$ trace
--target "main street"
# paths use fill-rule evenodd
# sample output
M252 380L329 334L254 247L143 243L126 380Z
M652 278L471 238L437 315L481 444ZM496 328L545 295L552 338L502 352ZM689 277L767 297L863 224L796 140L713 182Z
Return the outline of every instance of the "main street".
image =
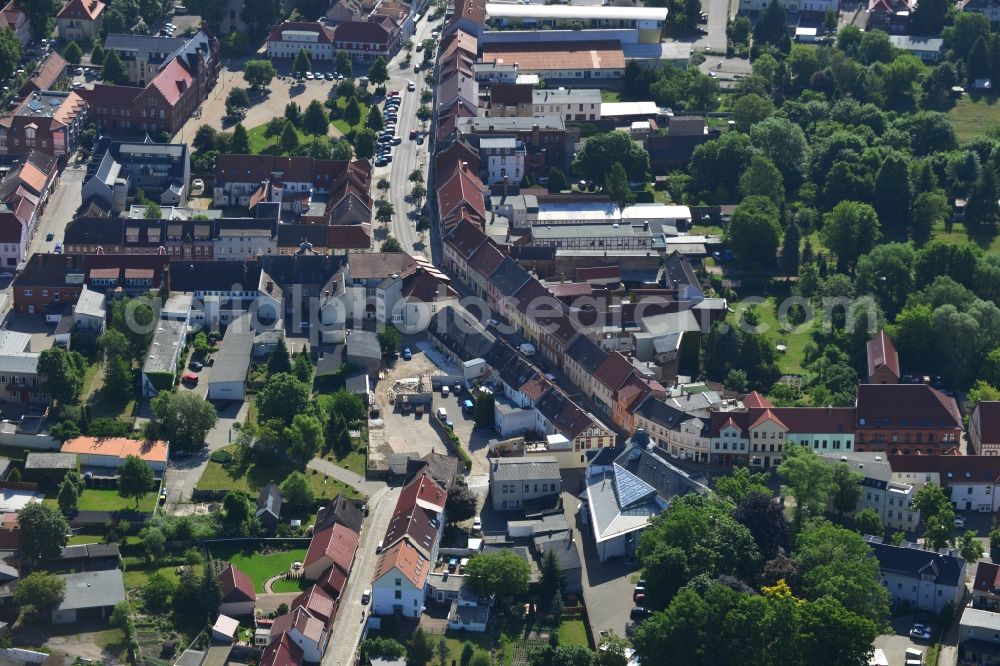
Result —
M413 254L422 254L430 258L430 251L425 245L430 232L420 233L416 231L416 210L408 199L413 185L407 178L415 168L423 169L426 187L430 140L427 136L421 146L409 138L410 131L429 128L429 123L422 123L415 114L419 108L421 92L427 88L424 79L427 69L415 74L412 66L423 61L423 51L418 51L414 48L411 61L407 68L401 67L406 55L402 49L389 63L390 80L386 85L388 90L398 90L402 96L398 115L397 134L403 142L394 148L392 161L388 166L375 168L372 184L374 197L382 196L375 186L382 177L389 179L390 187L387 196L395 211L388 233L399 241L404 251ZM426 17L417 23L412 39L415 45L431 37L431 32L442 24ZM376 249L385 237L382 225L377 222ZM407 84L411 81L416 85L416 92L407 92Z

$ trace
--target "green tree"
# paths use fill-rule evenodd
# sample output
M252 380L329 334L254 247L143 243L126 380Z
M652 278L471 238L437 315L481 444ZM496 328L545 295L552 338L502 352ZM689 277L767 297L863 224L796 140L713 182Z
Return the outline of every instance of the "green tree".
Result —
M105 58L105 52L101 43L96 41L92 49L90 59L92 65L99 66L103 65Z
M962 534L956 541L956 547L963 559L970 563L978 562L983 556L985 552L984 547L980 541L976 532L970 530Z
M279 140L279 147L282 153L291 154L295 152L299 145L299 136L295 127L291 123L287 123L282 130Z
M57 499L58 505L63 514L68 515L72 515L76 513L78 509L79 489L71 482L64 481L60 486Z
M605 182L609 164L621 163L628 182L644 181L649 170L649 154L623 131L613 131L594 135L587 139L582 150L578 154L572 165L573 171L581 177L600 183Z
M746 497L753 493L759 493L770 496L772 494L767 484L770 478L770 472L752 473L748 467L734 467L730 474L718 477L716 481L716 491L722 496L727 498L736 504L742 503Z
M23 558L32 565L42 561L57 558L68 541L69 527L65 519L56 507L40 503L30 503L18 512L18 521L21 532L20 550Z
M126 457L118 469L118 494L122 497L136 499L136 510L138 510L140 500L152 489L154 482L153 472L147 463L137 456L131 455Z
M384 126L384 118L381 109L377 106L372 106L369 110L365 124L366 128L376 133L381 132Z
M610 199L621 206L627 205L633 202L635 198L629 187L625 170L620 162L614 162L606 172L603 183L606 192Z
M793 221L786 226L784 231L781 252L780 263L782 271L786 276L796 276L800 273L801 255L800 247L801 241L801 228Z
M754 42L756 46L772 45L780 51L787 53L790 51L791 44L786 25L786 12L777 0L771 0L768 4L754 28L753 33Z
M65 48L62 55L67 62L73 65L79 65L83 55L81 48L75 41L70 41Z
M300 49L294 61L292 69L293 73L300 76L304 75L307 72L312 70L311 60L305 49L300 48Z
M173 393L168 391L162 391L152 399L150 405L153 416L149 433L154 438L167 439L173 450L192 451L202 448L207 433L216 424L218 417L215 409L211 404L192 392Z
M913 198L913 193L909 173L909 165L907 160L901 153L892 153L883 162L875 178L874 205L879 220L886 230L895 235L901 235L905 232L910 221L910 214Z
M396 238L390 236L383 242L380 252L402 252L403 250L402 246ZM391 220L391 213L388 214ZM390 208L385 210L392 210Z
M254 510L248 498L243 493L235 491L229 491L223 499L221 521L226 534L237 536L250 536L254 530L255 524Z
M174 595L177 588L177 583L172 579L158 571L154 571L148 577L142 589L143 602L147 610L154 613L164 611L169 605L170 598Z
M284 118L290 123L296 127L300 126L301 120L301 108L296 102L290 102L286 104L284 115ZM282 129L285 127L282 124Z
M545 602L562 593L564 584L564 573L557 557L551 548L547 548L544 553L540 565L540 578L538 588L538 597Z
M1000 215L1000 205L998 201L1000 194L996 173L992 167L984 166L968 198L965 214L966 225L971 232L978 233L995 231Z
M773 162L782 174L786 187L795 188L801 184L805 167L806 145L805 135L801 127L787 118L773 116L753 125L750 129L750 140L754 148Z
M302 123L303 131L316 135L324 136L328 133L329 127L329 118L325 109L319 100L314 100L309 103L304 113Z
M241 20L246 24L252 36L261 36L271 27L280 22L284 9L280 0L245 0L240 15Z
M268 375L291 372L291 362L286 344L282 336L278 340L268 359Z
M349 54L344 51L337 51L335 59L335 71L339 74L345 77L352 77L353 65Z
M375 133L372 129L365 129L357 133L354 144L356 155L358 159L366 160L374 157L377 145L377 137Z
M569 189L569 185L565 175L559 168L553 167L549 170L547 187L549 192L556 193Z
M833 478L833 470L810 449L802 445L786 443L782 461L778 468L778 474L786 483L782 491L795 498L793 517L796 530L801 529L804 519L812 515L820 514L836 488Z
M873 535L881 537L884 533L884 527L881 519L878 513L872 507L868 507L857 513L854 519L856 528L861 534L868 535Z
M785 196L785 189L782 175L772 161L763 156L758 155L753 157L747 169L740 178L739 185L740 194L744 197L758 195L767 197L778 207L782 206Z
M311 460L321 448L324 440L322 423L316 417L306 414L295 414L290 427L285 430L285 439L289 453L300 460L305 461Z
M300 381L308 385L312 384L313 366L309 359L308 355L303 352L294 356L292 368L292 374Z
M226 108L226 115L231 118L244 117L252 102L246 89L241 87L233 87L227 95L225 104Z
M474 411L474 421L476 429L489 429L494 427L495 423L495 396L490 392L480 390L477 394Z
M215 573L212 562L208 562L205 567L198 589L198 595L203 611L210 617L215 617L222 599L222 594L218 577Z
M346 424L354 424L359 422L364 419L367 413L367 409L365 401L359 396L349 392L345 389L339 389L330 397L331 415L340 415L344 420Z
M252 89L262 89L267 87L277 74L276 70L270 60L259 59L261 60L249 60L244 65L244 80L250 85Z
M463 522L472 518L476 515L478 508L478 501L475 495L467 486L456 485L449 488L447 496L445 513L448 523L455 523Z
M926 521L939 515L945 515L953 518L953 509L949 497L939 485L932 483L927 483L918 490L914 496L913 507L920 512L922 520Z
M774 113L774 106L769 98L755 93L751 93L741 96L732 103L732 116L738 129L747 133L753 125L766 119Z
M378 334L378 339L382 353L391 355L397 353L402 344L402 335L393 325L386 325Z
M469 561L466 568L467 583L472 591L481 595L504 597L523 595L527 590L531 572L530 566L511 551L505 550L493 553L474 555Z
M380 86L389 80L388 69L388 63L384 57L380 56L371 65L367 73L367 77L370 82L376 86Z
M778 220L778 209L771 200L764 196L754 195L745 198L737 207L725 232L725 240L732 249L737 261L747 267L754 265L768 266L773 265L778 248L781 231Z
M42 377L44 390L54 400L62 404L70 404L77 401L82 390L84 365L82 357L76 352L67 352L57 346L41 351L38 359L37 372Z
M461 666L469 666L476 652L476 645L469 641L466 641L463 645L459 662Z
M162 210L158 203L151 201L145 204L145 209L144 218L146 219L157 220L162 219Z
M353 127L354 126L358 125L361 119L361 109L356 97L350 97L345 105L343 117L346 122Z
M149 559L154 560L162 556L165 550L166 540L162 530L156 527L149 526L142 529L138 535Z
M850 266L863 254L867 253L882 238L881 227L876 211L869 205L853 201L843 201L835 206L833 210L825 216L825 220L821 235L824 244L838 255L838 265Z
M861 487L862 475L850 469L846 463L840 463L833 466L832 473L832 481L834 485L831 497L831 504L840 516L854 511L861 493Z
M233 153L249 155L251 152L249 136L246 129L242 123L237 123L234 128L233 134L230 140L230 149Z
M405 654L406 648L398 641L394 639L376 635L368 638L362 643L362 650L369 658L378 657L382 657L388 659L399 659Z
M739 132L726 132L721 137L702 144L694 149L689 167L691 178L690 190L696 194L705 196L714 201L730 201L736 196L740 177L749 165L753 156L753 150L747 135Z
M967 400L972 409L982 401L996 401L1000 400L1000 390L993 386L982 380L978 380L970 388L967 395Z
M434 646L432 640L422 629L418 627L413 632L406 646L407 663L419 666L423 666L429 662L434 657Z
M65 593L66 580L52 573L41 571L34 571L18 581L17 585L14 590L13 599L16 605L20 607L30 607L39 611L47 610L56 606L63 600Z
M732 518L747 529L756 544L762 559L768 561L774 560L781 553L789 550L791 541L791 528L781 505L774 501L773 495L768 488L759 489L753 484L749 484L749 491L732 513Z
M104 60L102 71L102 80L107 83L118 85L125 85L128 81L128 75L120 58L116 51L113 50L108 52Z
M263 422L272 419L277 419L289 426L296 415L304 412L309 404L310 390L308 386L291 375L286 373L279 373L270 377L268 383L258 392L257 401L259 420Z
M315 494L311 487L307 477L301 472L296 471L288 475L281 485L282 499L293 509L307 509L313 506L315 502Z
M106 364L104 384L105 389L112 395L124 399L128 399L132 397L133 393L133 377L132 370L128 362L123 357L111 357Z

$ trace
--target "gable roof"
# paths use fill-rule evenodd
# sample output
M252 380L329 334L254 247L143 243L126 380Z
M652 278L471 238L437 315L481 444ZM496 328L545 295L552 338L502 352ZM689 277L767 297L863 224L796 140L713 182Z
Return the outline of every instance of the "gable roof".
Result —
M292 21L286 21L273 27L267 38L267 41L279 41L283 40L285 32L305 32L317 34L318 43L331 44L334 39L334 29L322 23L316 22Z
M175 58L165 65L150 83L150 87L155 88L170 106L175 106L181 98L193 85L193 78L192 74L183 63L180 58Z
M147 462L166 462L168 449L167 442L158 440L135 440L123 437L113 437L101 438L82 436L66 441L61 448L61 452L65 453L99 455L112 456L123 459L129 456L135 456Z
M282 495L279 487L272 481L261 489L257 504L256 516L259 518L266 513L272 516L276 520L280 518L282 503Z
M340 523L336 523L330 527L314 533L308 549L304 563L306 567L323 558L327 558L344 572L349 574L359 542L359 535L349 528Z
M965 561L954 551L941 552L925 550L917 544L904 543L900 546L884 543L880 537L868 535L864 537L878 559L882 571L916 579L928 579L935 584L952 587L963 584Z
M973 414L978 421L978 431L981 443L993 443L1000 442L1000 401L982 401L977 404Z
M943 429L962 430L963 421L955 400L926 384L862 384L858 386L857 403L857 413L858 425L864 427L920 428L935 427Z
M336 603L332 597L320 587L314 584L295 598L289 606L292 609L299 608L303 608L312 616L323 621L327 625L331 624L336 613Z
M884 367L888 368L897 379L901 376L898 355L891 338L882 330L873 338L867 342L867 360L868 378L872 377L879 368Z
M69 19L95 21L104 10L107 5L100 0L70 0L59 12L56 17L58 19Z
M630 375L635 372L634 367L629 360L620 353L616 351L611 351L603 362L597 369L594 375L599 382L612 391L616 390L624 384Z
M336 523L341 523L355 533L360 534L363 522L363 514L359 508L341 492L325 506L321 507L317 515L316 531L322 530Z
M430 570L430 564L423 553L406 538L400 540L383 551L379 557L373 579L374 583L395 569L399 571L416 589L423 589L425 583Z
M265 649L259 663L259 666L302 666L304 655L303 650L288 637L287 633L281 633L279 637L268 645Z
M223 594L222 598L222 602L256 601L256 596L253 583L249 576L231 564L223 571L220 577L220 586Z

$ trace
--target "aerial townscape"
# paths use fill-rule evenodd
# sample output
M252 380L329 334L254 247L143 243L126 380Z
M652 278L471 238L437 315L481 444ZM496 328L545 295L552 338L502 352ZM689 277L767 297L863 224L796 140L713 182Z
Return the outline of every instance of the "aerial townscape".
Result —
M1000 0L103 0L0 0L0 666L1000 666L1000 92Z

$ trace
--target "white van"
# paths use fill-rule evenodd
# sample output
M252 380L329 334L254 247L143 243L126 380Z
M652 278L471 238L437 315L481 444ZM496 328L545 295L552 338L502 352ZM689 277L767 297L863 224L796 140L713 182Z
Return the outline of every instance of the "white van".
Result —
M448 418L446 409L442 407L437 409L436 414L437 418L444 423Z
M450 392L449 386L447 385L443 385L441 389L441 393L443 397L448 397Z

